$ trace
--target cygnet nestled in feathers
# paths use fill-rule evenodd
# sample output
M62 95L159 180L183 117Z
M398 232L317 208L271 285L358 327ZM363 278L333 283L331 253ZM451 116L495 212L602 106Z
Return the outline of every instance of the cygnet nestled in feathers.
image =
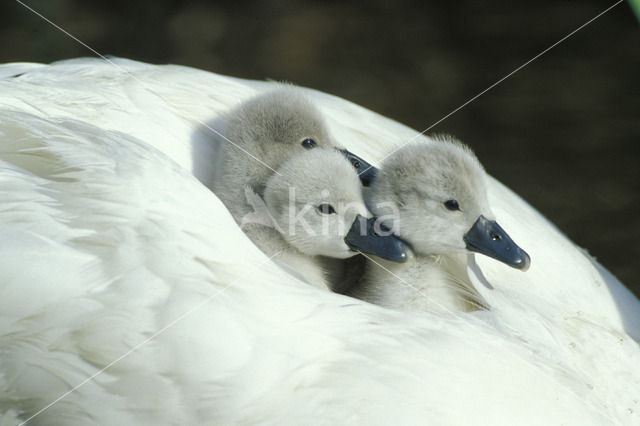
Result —
M325 288L329 286L320 256L346 259L360 252L372 254L394 261L406 261L410 256L410 250L394 235L381 236L372 232L375 219L366 208L359 179L355 170L347 159L336 150L320 148L296 155L286 162L268 179L264 195L264 206L256 194L250 195L255 210L252 214L257 220L243 224L243 230L268 256L272 256L290 272L295 271L311 284Z
M451 311L470 310L482 304L478 294L467 280L464 270L464 255L473 252L482 253L516 268L527 270L530 261L529 256L513 242L506 232L496 223L487 198L486 173L470 149L449 138L441 138L433 142L412 144L402 148L387 158L371 188L368 205L373 213L381 218L386 226L411 245L416 257L415 261L406 265L396 265L386 262L376 265L370 260L363 279L351 292L357 297L380 305L409 310Z
M376 169L371 167L367 162L339 146L329 135L322 116L315 106L296 87L283 85L281 88L261 94L244 102L226 114L223 124L219 125L220 134L213 140L216 144L216 170L212 182L206 183L225 204L238 223L250 209L244 195L245 186L250 186L258 195L262 196L267 179L286 161L295 154L318 148L337 148L349 159L360 175L363 184L368 185L375 175Z

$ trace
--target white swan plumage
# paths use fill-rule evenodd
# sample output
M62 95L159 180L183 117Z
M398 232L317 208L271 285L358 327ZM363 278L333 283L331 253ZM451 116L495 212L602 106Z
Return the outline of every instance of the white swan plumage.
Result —
M0 424L15 424L29 419L29 424L357 424L640 424L640 347L640 303L621 283L525 202L495 179L488 178L489 203L502 226L532 256L531 268L525 273L479 256L469 275L491 310L444 315L397 312L304 285L274 264L243 234L221 202L197 178L198 160L206 151L207 134L201 125L256 93L273 88L273 83L242 80L178 66L157 66L114 58L111 63L91 58L48 64L8 64L0 67L0 187L2 202L0 213ZM311 90L305 91L324 115L332 135L352 151L377 165L386 153L417 135L413 130L336 97Z

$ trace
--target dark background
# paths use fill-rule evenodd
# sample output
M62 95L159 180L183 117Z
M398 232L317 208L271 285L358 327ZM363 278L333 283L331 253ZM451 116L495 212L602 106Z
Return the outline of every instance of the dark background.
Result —
M373 1L366 3L346 3L335 1L252 1L186 2L165 0L137 1L23 0L27 4L103 54L111 54L154 63L178 63L245 78L285 80L337 94L421 131L615 2L603 1L470 1L434 2ZM640 26L625 2L495 88L431 130L454 134L473 148L488 171L525 198L581 246L585 247L626 284L640 295L640 215L640 119ZM0 61L50 61L93 54L14 1L0 2Z

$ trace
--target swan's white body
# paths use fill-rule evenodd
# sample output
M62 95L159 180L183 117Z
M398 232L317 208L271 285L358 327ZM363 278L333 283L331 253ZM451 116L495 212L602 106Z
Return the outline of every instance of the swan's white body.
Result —
M532 266L526 274L480 256L471 275L491 310L453 315L413 314L392 311L303 285L272 262L244 235L218 199L192 176L206 174L206 134L199 125L271 84L229 78L178 66L159 67L117 59L118 68L102 61L83 59L46 66L18 64L0 67L0 76L29 70L27 74L0 82L0 424L13 424L26 419L104 367L111 366L31 420L32 424L369 424L640 424L640 349L632 337L640 338L640 302L618 281L510 190L490 178L488 197L498 221L531 256ZM326 116L331 133L353 152L376 164L389 149L415 136L414 131L343 100L314 91L308 93Z

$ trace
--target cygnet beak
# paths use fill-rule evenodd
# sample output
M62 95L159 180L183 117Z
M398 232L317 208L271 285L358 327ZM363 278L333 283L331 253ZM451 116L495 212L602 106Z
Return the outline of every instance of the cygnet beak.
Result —
M363 186L368 187L374 179L377 173L377 169L373 166L359 157L345 149L341 149L340 151L352 164L356 170L361 181Z
M368 219L358 214L344 240L351 250L358 252L375 255L383 259L402 263L408 261L413 255L409 245L396 236L380 224L381 235L375 231L375 224L378 218L374 217Z
M525 271L530 267L530 256L514 242L504 230L500 227L496 221L490 221L481 215L476 221L469 231L463 237L467 250L480 253L500 261L512 267Z

